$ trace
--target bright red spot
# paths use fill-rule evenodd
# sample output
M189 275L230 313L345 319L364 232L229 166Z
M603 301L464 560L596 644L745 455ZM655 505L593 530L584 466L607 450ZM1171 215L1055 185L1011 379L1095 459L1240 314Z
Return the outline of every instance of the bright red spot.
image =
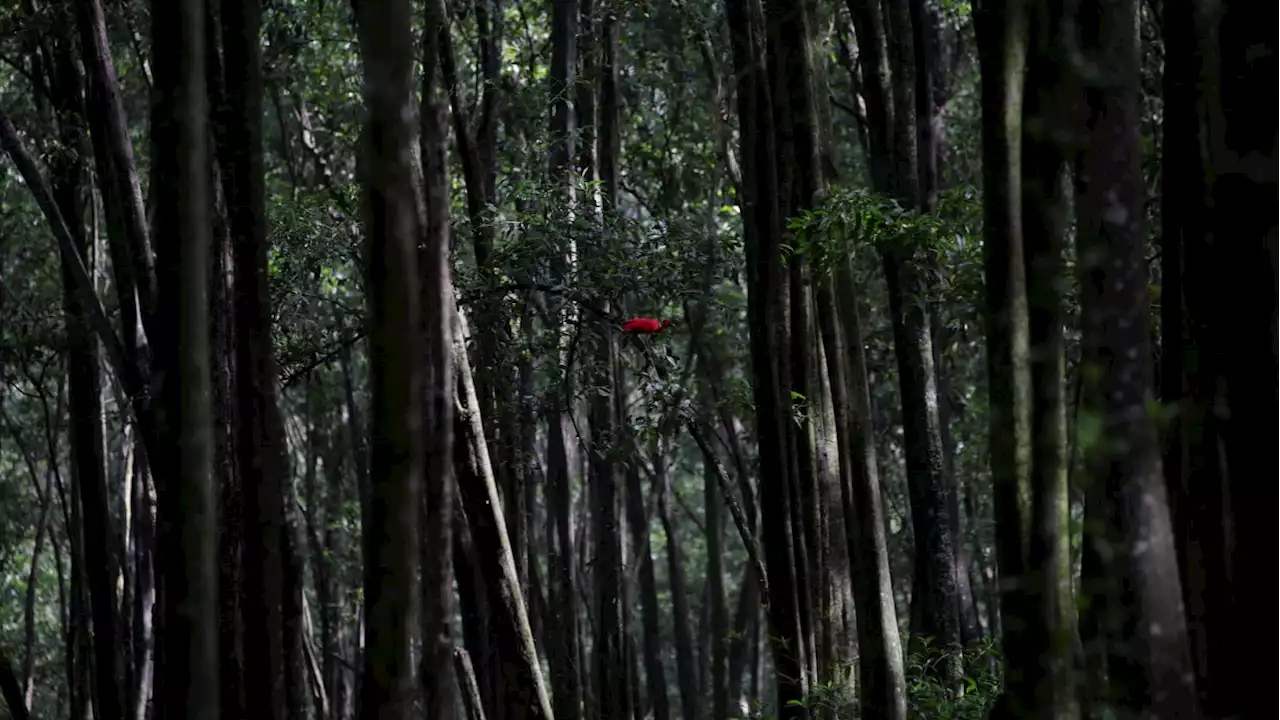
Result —
M625 321L622 326L623 331L629 333L634 333L651 334L659 332L671 325L673 321L670 319L665 319L660 322L653 318L639 317Z

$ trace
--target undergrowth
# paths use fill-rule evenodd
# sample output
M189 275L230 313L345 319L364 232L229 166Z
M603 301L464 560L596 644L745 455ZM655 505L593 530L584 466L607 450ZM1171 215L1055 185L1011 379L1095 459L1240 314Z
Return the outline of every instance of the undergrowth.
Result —
M908 717L923 720L978 720L986 717L994 704L1000 689L999 651L992 639L986 639L973 648L958 650L936 647L926 641L921 643L922 647L905 658L906 686ZM856 667L843 666L835 673L839 679L814 686L803 703L814 720L857 720L860 716L855 685L848 679L856 677ZM962 675L958 684L945 683L932 671L954 652L961 656ZM749 720L776 720L774 709L757 705L751 709Z

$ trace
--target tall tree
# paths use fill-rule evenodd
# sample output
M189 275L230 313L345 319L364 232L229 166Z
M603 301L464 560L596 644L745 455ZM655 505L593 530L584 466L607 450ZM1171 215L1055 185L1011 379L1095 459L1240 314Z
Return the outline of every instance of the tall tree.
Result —
M1036 643L1041 674L1035 693L1038 713L1066 720L1078 716L1074 678L1075 618L1070 541L1070 503L1065 362L1064 253L1067 228L1065 162L1070 140L1074 135L1075 85L1055 54L1067 41L1067 3L1062 0L1038 0L1030 6L1028 56L1022 126L1022 211L1029 334L1029 364L1031 387L1031 501L1027 573L1021 580L1035 606L1025 605L1028 641Z
M523 593L519 585L512 551L484 436L484 428L469 363L464 362L463 339L467 337L464 316L454 311L454 329L456 366L455 391L455 466L458 471L458 489L475 544L476 554L487 593L486 597L497 653L503 660L497 682L494 716L514 720L551 720L553 715L532 635Z
M1258 629L1253 613L1257 579L1239 569L1268 561L1258 557L1268 546L1256 536L1268 522L1256 506L1246 502L1237 478L1274 472L1275 459L1249 438L1274 435L1275 419L1268 400L1275 386L1274 251L1265 249L1275 236L1276 178L1275 111L1248 91L1275 79L1276 39L1257 9L1243 2L1171 4L1161 15L1165 50L1161 218L1161 400L1176 408L1167 431L1164 469L1177 536L1185 608L1202 713L1210 717L1228 717L1254 706L1258 667L1231 649ZM1271 336L1255 330L1265 324L1271 312Z
M1173 535L1154 419L1150 416L1152 377L1144 223L1145 187L1140 167L1138 1L1102 2L1091 0L1081 3L1080 27L1085 49L1097 62L1094 75L1084 78L1088 133L1077 170L1078 266L1082 313L1082 412L1100 419L1102 431L1095 446L1085 449L1091 490L1106 497L1106 536L1111 548L1105 575L1107 657L1112 703L1123 714L1153 713L1161 717L1195 717L1196 702Z
M548 428L545 490L548 518L554 536L548 538L549 612L549 659L555 714L563 720L575 720L581 717L584 691L582 669L578 662L580 643L577 613L572 600L576 593L576 571L572 509L572 493L565 433L567 399L560 396L561 381L555 380L556 389L548 396L545 416ZM549 97L551 101L549 175L567 206L573 205L574 193L570 179L574 161L574 119L571 90L575 75L579 10L577 0L552 0ZM548 332L558 340L562 329L563 302L552 296L547 300ZM556 247L551 263L553 279L563 278L568 269L568 247Z
M412 98L413 47L410 3L406 0L359 0L355 8L364 72L364 96L368 114L363 139L367 251L371 387L370 501L364 516L365 649L360 704L361 717L385 720L408 720L413 710L417 682L411 660L420 597L416 579L421 488L423 473L423 436L422 331L417 254L420 231L413 168L414 133Z
M124 717L123 659L120 649L120 614L115 582L118 565L106 472L98 349L99 344L90 324L89 309L77 292L68 257L62 263L67 340L67 383L72 475L78 497L88 594L93 624L93 704L96 714L105 719ZM81 87L83 79L76 62L72 29L64 23L51 38L42 57L61 142L68 151L54 156L50 168L51 191L82 258L93 258L85 227L87 178L82 157L86 148Z
M164 371L159 427L177 459L157 478L161 624L157 716L166 720L213 720L219 717L216 505L212 475L211 386L208 309L211 193L208 112L205 71L205 6L200 0L152 2L152 50L157 94L152 113L152 168L156 206L154 227L159 281L158 323L171 330L156 340L158 366Z
M271 718L296 717L298 683L287 681L297 667L297 653L286 653L286 637L301 630L286 623L287 598L298 591L286 578L296 572L296 546L291 540L285 502L289 474L284 426L278 403L277 374L272 344L263 145L263 82L260 38L263 9L259 0L233 0L221 3L220 12L225 104L220 108L217 147L231 237L234 292L236 383L237 473L247 492L243 495L244 639L246 697Z
M760 21L753 17L752 3L735 1L726 5L738 86L738 112L743 163L742 203L747 250L752 383L757 412L763 533L770 594L767 605L777 680L777 705L780 719L807 717L803 703L805 675L790 510L790 466L784 408L790 406L779 365L785 354L775 329L785 327L787 297L781 259L781 224L772 92Z
M596 714L603 720L621 720L632 715L624 604L620 506L616 452L619 435L617 420L617 338L609 327L593 336L589 381L596 390L588 401L587 416L590 435L587 482L589 487L594 555L592 570L596 632L592 648L592 677ZM597 96L604 86L601 68L605 8L590 0L580 1L579 50L582 77L578 81L576 112L580 133L578 164L579 172L589 183L599 179L602 156L597 114ZM590 188L584 210L594 221L603 225L605 201L611 210L616 204L616 181L608 201ZM612 303L599 300L594 310L607 317ZM616 141L602 148L616 154ZM616 116L616 101L610 109Z
M950 484L946 476L937 403L937 375L934 367L927 298L929 291L923 270L926 261L904 242L881 251L888 289L903 414L903 435L912 521L915 537L913 599L921 625L911 629L913 638L931 637L942 647L959 647L959 611L951 528ZM889 45L890 84L893 101L891 136L893 179L890 193L905 209L922 209L915 78L924 70L918 67L910 0L891 0L885 4ZM958 654L948 653L935 669L952 684L959 681Z
M418 254L421 273L421 309L425 340L425 406L423 443L427 454L420 547L422 580L422 678L426 715L447 718L454 715L453 648L450 627L454 613L452 550L454 407L453 314L454 305L452 275L449 259L450 240L447 108L442 57L448 19L443 3L437 0L426 4L423 40L423 85L421 109L421 145L426 216L425 237Z
M1000 577L999 595L1004 655L1009 659L998 711L1011 714L1030 712L1034 706L1039 651L1028 620L1030 590L1024 584L1028 565L1030 508L1025 503L1030 494L1030 403L1029 324L1023 242L1022 185L1022 119L1027 46L1028 4L1022 0L984 0L975 18L982 78L984 219L984 255L987 368L989 389L989 446L996 522L996 547Z
M1278 395L1278 324L1274 301L1277 296L1277 204L1280 200L1276 134L1277 112L1274 96L1259 98L1258 91L1277 87L1277 35L1269 29L1270 18L1263 6L1240 0L1224 2L1218 31L1222 117L1226 122L1222 139L1215 143L1212 192L1214 245L1221 248L1225 238L1234 238L1214 265L1219 281L1210 286L1230 291L1209 296L1223 305L1209 307L1209 315L1223 321L1217 337L1235 341L1213 346L1220 354L1230 394L1230 439L1226 442L1231 474L1230 503L1237 555L1233 560L1237 623L1231 644L1237 647L1259 629L1252 620L1271 622L1267 610L1265 573L1247 573L1244 568L1266 566L1276 558L1268 540L1276 522L1260 503L1253 503L1244 477L1267 478L1280 472L1277 456L1265 450L1278 431L1273 399ZM1223 668L1224 675L1237 678L1241 712L1266 701L1261 690L1269 684L1270 666L1262 663L1248 663L1238 676ZM1239 308L1250 308L1247 333L1229 323ZM1262 330L1270 317L1270 336Z

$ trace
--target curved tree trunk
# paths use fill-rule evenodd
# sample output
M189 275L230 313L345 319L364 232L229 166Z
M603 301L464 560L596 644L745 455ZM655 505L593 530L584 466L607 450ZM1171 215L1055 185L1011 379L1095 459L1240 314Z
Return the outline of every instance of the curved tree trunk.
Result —
M514 558L507 535L496 484L489 463L489 458L469 364L464 361L466 331L462 315L455 313L454 338L455 373L455 400L454 455L458 489L473 537L486 589L492 638L503 661L499 682L500 696L494 699L501 717L507 720L552 720L552 714L529 624L527 607L516 575Z

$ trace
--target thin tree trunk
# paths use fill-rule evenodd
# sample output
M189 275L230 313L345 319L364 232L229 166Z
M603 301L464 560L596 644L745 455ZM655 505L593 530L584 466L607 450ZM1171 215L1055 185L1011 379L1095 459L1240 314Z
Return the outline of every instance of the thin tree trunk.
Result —
M24 698L23 707L27 707L32 704L34 693L34 674L36 634L35 612L41 556L49 522L50 511L52 507L53 483L54 472L48 470L46 474L45 489L41 498L31 559L28 573L23 612L23 660L21 680L22 693ZM38 479L33 475L33 482Z
M1044 716L1069 720L1079 716L1073 673L1076 635L1070 540L1070 503L1063 290L1065 235L1067 231L1064 136L1072 130L1068 122L1076 94L1058 69L1058 51L1066 42L1062 0L1051 0L1033 5L1022 140L1022 213L1024 229L1032 394L1031 517L1028 587L1039 607L1028 607L1031 635L1038 643L1042 676L1036 688L1037 711Z
M645 511L646 506L639 469L633 465L626 470L628 495L626 507L633 548L639 567L639 577L642 623L642 644L649 702L652 706L653 720L670 720L671 716L666 677L662 659L663 649L661 644L659 610L654 564L649 537L650 522Z
M462 706L466 720L485 720L485 715L474 670L469 656L463 648L454 648L454 672L461 690Z
M500 691L498 675L501 669L491 660L494 653L487 600L487 587L481 572L479 559L464 509L456 503L451 521L453 565L463 631L463 642L470 657L475 657L472 662L482 706L489 716L498 714L496 693ZM455 464L459 461L455 455Z
M1027 36L1027 8L1022 2L999 0L982 8L976 19L979 56L983 78L984 266L986 285L986 334L989 395L989 443L996 525L996 550L999 572L1000 635L1005 658L1005 684L996 708L997 714L1015 716L1034 711L1039 651L1031 622L1030 592L1024 577L1028 567L1030 509L1023 500L1030 497L1031 430L1030 413L1029 331L1022 226L1021 124Z
M69 266L71 257L63 256L64 307L67 318L67 354L69 429L72 473L78 489L83 549L92 617L94 660L92 665L95 715L103 720L120 720L123 716L123 658L119 651L118 606L115 590L118 558L114 555L115 535L112 529L103 444L98 344L93 332L90 310L76 291L74 273ZM70 154L56 159L50 169L52 194L81 258L89 258L90 245L84 228L86 176L77 158ZM80 125L80 76L72 58L65 52L49 58L54 67L49 71L62 142L69 148L83 148L83 129Z
M509 720L549 720L553 717L529 625L527 610L518 580L496 486L491 470L469 364L464 362L466 330L461 314L455 314L454 336L456 364L455 411L455 466L458 472L459 493L473 535L487 590L492 633L503 661L500 698L501 716Z
M285 518L282 541L282 610L284 677L286 716L287 720L307 720L307 707L310 690L306 652L306 625L304 619L304 572L302 554L303 542L291 479L286 477L283 497Z
M24 698L21 684L8 657L0 653L0 697L4 698L13 720L30 720L30 716L27 702Z
M155 641L153 612L156 599L155 566L155 528L153 507L147 489L149 473L145 453L139 453L135 460L131 485L135 513L132 519L137 568L133 606L129 609L133 615L132 649L135 672L135 683L130 689L132 703L128 710L130 720L146 720L155 680ZM220 634L218 651L222 654ZM223 590L219 584L219 600Z
M427 214L424 240L418 253L422 279L422 319L426 341L424 365L426 369L424 423L427 463L423 497L421 552L422 594L422 674L424 711L427 717L452 718L455 712L455 686L453 674L453 643L450 628L454 615L453 572L451 548L453 508L453 431L454 427L453 288L450 260L449 181L447 159L447 104L440 59L448 18L442 1L427 4L423 50L423 80L420 145L424 170L423 189Z
M671 514L670 503L671 491L666 472L665 461L660 450L653 455L654 467L653 490L658 496L657 508L659 517L667 539L668 582L671 595L679 693L681 698L682 717L688 720L697 720L700 716L700 700L697 687L697 666L694 654L692 629L690 625L691 613L686 586L682 545Z
M107 217L108 231L116 291L122 307L121 325L126 345L132 353L139 345L134 328L140 319L148 334L154 334L157 292L155 263L142 191L123 105L123 99L109 45L104 9L100 0L77 0L76 10L80 36L81 56L84 62L89 88L88 116L92 131L95 162Z
M549 535L548 580L554 599L549 609L552 627L549 641L552 690L556 715L562 720L577 720L583 716L584 685L581 674L579 624L574 598L576 569L571 500L572 495L565 435L565 406L567 401L557 389L550 394L546 416L548 438L546 481L548 516L555 530ZM574 193L569 181L569 173L572 169L575 121L570 100L576 62L578 7L576 0L552 0L551 28L550 96L553 100L550 128L549 175L558 186L567 207L573 205ZM561 302L553 297L548 299L548 332L555 338L561 334ZM552 266L553 275L563 276L567 269L567 247L558 248Z
M708 565L707 569L708 599L710 610L710 687L712 718L728 719L728 699L726 682L727 618L725 603L724 572L722 565L723 543L723 526L719 483L714 468L704 468L704 494Z

